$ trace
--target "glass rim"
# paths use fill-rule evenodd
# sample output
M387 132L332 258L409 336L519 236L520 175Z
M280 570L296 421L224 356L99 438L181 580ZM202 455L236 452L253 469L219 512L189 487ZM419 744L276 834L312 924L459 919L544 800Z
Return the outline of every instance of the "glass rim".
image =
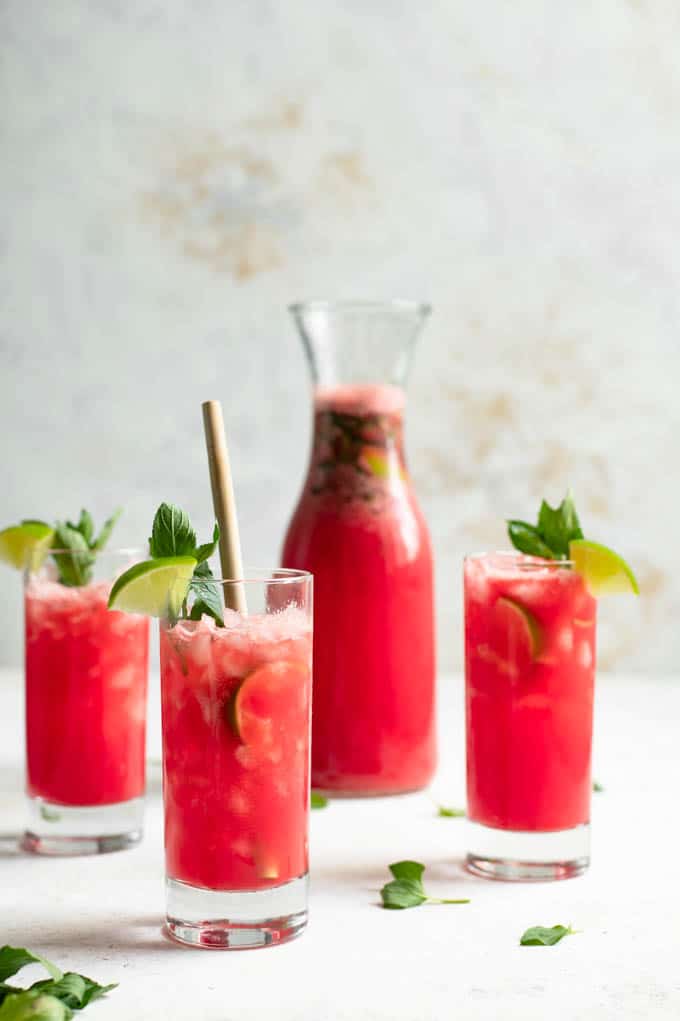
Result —
M367 311L390 308L401 309L405 311L416 312L424 316L431 314L433 308L430 303L413 299L396 298L383 300L375 299L313 299L297 301L288 305L289 312L296 316L309 309L338 310L349 310L354 309Z
M270 584L289 584L313 579L313 574L307 570L282 568L263 568L249 567L244 572L244 576L240 578L230 578L214 577L209 580L219 585ZM206 580L200 577L191 579L190 590L194 583L202 584Z
M548 568L554 570L565 567L574 568L574 561L569 559L553 559L543 558L530 554L523 553L519 550L488 550L479 552L468 553L464 555L464 563L471 559L476 561L493 557L508 558L516 562L521 559L527 569L533 568L537 570Z
M140 555L145 557L149 557L148 550L141 547L127 547L105 548L101 550L96 550L88 549L78 550L67 548L54 547L56 548L48 548L44 553L44 557L56 554L62 555L83 556L89 555L97 558L115 555L122 556L126 555L131 556Z

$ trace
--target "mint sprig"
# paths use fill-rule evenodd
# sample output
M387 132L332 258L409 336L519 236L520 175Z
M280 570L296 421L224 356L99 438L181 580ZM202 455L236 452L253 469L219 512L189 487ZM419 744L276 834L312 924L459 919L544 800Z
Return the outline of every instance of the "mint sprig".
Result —
M542 501L536 526L521 520L511 519L507 521L508 535L514 547L525 554L548 559L560 560L569 558L569 544L572 540L584 538L572 496L570 490L558 507L553 508L544 500Z
M381 889L382 906L387 909L406 909L419 906L424 903L443 904L462 904L469 903L469 899L443 899L430 897L425 891L422 881L422 876L426 867L417 861L405 860L389 865L389 869L394 878Z
M212 542L197 545L197 538L187 513L177 505L163 502L159 507L154 518L149 546L152 559L179 556L193 556L197 562L189 588L194 598L190 612L185 602L181 616L197 622L204 615L212 617L219 626L224 626L222 594L207 561L216 551L220 536L219 526L215 522Z
M520 945L525 946L551 946L561 941L565 936L576 933L570 926L556 925L552 927L535 926L527 929L520 938Z
M0 1021L68 1021L73 1015L73 1010L82 1010L90 1003L115 988L116 984L102 985L84 975L72 972L62 973L58 967L40 955L26 949L7 946L0 947ZM49 974L49 978L36 981L27 990L9 984L5 981L29 964L40 963Z
M53 543L55 548L61 551L52 555L57 567L60 583L70 587L78 587L88 584L92 578L92 569L96 559L96 554L104 548L122 511L119 507L104 524L96 538L92 516L86 509L82 509L77 523L70 521L60 521L56 523Z

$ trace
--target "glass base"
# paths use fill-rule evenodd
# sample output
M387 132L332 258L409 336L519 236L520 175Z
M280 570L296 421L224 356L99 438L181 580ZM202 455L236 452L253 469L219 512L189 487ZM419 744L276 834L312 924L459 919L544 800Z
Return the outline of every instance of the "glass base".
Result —
M257 891L219 891L192 886L171 878L166 878L166 933L173 939L183 944L207 949L240 950L277 945L299 936L307 924L307 904L308 876L305 875L280 886Z
M467 846L471 848L466 857L466 869L475 875L491 879L522 882L560 880L574 877L583 873L590 865L590 825L585 824L563 831L534 832L502 830L467 821Z
M22 848L33 853L56 856L68 856L106 853L120 850L136 845L141 840L145 799L141 797L117 804L84 807L59 805L38 797L28 796L28 826L23 838Z

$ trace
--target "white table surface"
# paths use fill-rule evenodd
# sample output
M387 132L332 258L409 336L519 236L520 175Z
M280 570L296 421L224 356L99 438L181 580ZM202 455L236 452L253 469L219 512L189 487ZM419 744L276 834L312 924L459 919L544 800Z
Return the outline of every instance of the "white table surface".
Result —
M474 879L462 870L466 822L435 817L434 799L461 806L464 794L461 680L444 678L440 696L441 768L430 792L401 798L338 802L311 814L312 878L309 927L301 938L282 947L237 953L189 950L173 945L161 936L164 890L159 766L151 764L145 841L136 849L97 857L48 860L19 853L15 839L22 827L22 701L20 672L0 671L0 791L3 805L0 848L0 941L32 948L66 968L121 985L108 998L87 1008L88 1019L227 1021L265 1017L285 1021L492 1019L680 1019L680 890L678 802L680 787L680 679L599 679L593 772L607 790L593 796L593 866L584 877L563 882L517 885ZM469 906L427 906L399 912L381 910L377 891L388 878L387 863L409 857L426 863L425 885L434 895L471 897ZM519 948L517 939L527 926L570 923L581 932L550 948ZM151 693L149 751L156 757L160 744L155 684Z

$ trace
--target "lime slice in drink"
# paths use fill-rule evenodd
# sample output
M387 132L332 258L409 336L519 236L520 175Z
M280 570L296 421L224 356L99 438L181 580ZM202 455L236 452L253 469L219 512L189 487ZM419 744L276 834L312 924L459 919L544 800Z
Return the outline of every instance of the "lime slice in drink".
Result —
M0 532L0 561L19 569L29 567L36 568L40 566L50 546L54 533L53 529L47 524L37 521L26 521L19 525L7 528Z
M304 663L291 661L276 661L259 667L246 677L239 686L230 704L229 713L231 725L238 738L245 744L262 749L271 748L285 740L286 736L299 726L298 716L304 709L303 686L307 683L309 670Z
M526 659L530 662L538 657L542 650L543 638L541 626L532 613L524 606L515 600L502 595L497 601L494 610L494 623L498 638L498 645L506 657L515 659L519 662Z
M639 595L639 586L632 569L621 557L609 548L591 541L579 539L571 542L569 546L569 554L575 569L585 580L589 592L595 597L611 594L634 593Z
M112 588L108 603L109 608L158 617L177 616L186 597L197 561L192 556L176 556L145 561L134 565L117 578Z

